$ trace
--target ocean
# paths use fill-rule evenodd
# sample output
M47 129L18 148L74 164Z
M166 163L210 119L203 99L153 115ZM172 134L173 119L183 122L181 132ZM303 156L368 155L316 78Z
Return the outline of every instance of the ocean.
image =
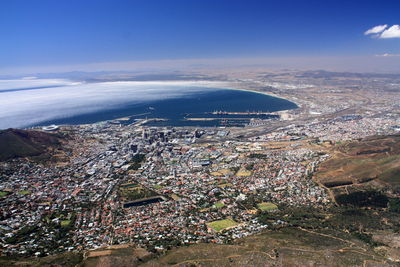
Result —
M133 123L141 119L160 119L148 121L147 125L154 126L193 126L204 127L227 126L245 126L251 118L268 119L273 119L277 116L262 114L255 115L235 114L211 114L216 111L231 112L260 112L264 113L298 108L296 104L287 100L255 92L214 87L207 84L192 82L181 82L177 83L165 82L127 82L84 84L66 84L56 81L49 86L44 82L39 86L21 87L20 82L18 86L0 88L0 104L3 108L0 112L0 128L17 127L29 127L49 125L80 124L94 123L104 121L112 121L116 123Z
M211 92L208 87L204 93L199 92L192 94L185 95L170 99L133 104L125 104L113 109L96 111L96 112L74 116L66 118L45 121L40 123L42 125L57 124L83 124L109 120L116 120L115 123L132 123L139 119L153 119L155 118L163 120L152 120L145 125L152 126L191 126L206 127L229 126L244 126L251 118L268 119L273 119L278 117L275 115L268 115L262 114L258 115L218 114L211 114L217 111L230 112L262 112L260 113L272 112L297 108L297 105L287 100L263 94L247 91L214 88ZM126 118L122 120L117 120L120 118Z

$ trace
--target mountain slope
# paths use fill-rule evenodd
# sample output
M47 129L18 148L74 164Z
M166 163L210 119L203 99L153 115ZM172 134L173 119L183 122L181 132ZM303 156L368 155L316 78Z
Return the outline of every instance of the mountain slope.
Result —
M37 131L31 131L15 129L8 129L6 130L0 131L0 161L2 161L14 158L36 156L40 155L46 152L50 146L51 147L57 146L60 144L59 137L53 134Z
M315 175L316 179L332 191L336 196L355 191L374 190L382 190L397 194L400 192L400 135L394 135L390 136L381 136L369 137L361 140L348 142L344 144L334 146L327 152L333 156L320 165Z

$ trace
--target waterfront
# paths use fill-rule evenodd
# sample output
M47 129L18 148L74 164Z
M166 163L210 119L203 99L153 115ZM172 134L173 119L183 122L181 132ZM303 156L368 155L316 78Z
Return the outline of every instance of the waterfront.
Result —
M270 119L276 118L276 115L269 115L265 113L297 108L295 104L287 100L267 95L254 92L229 89L213 88L205 88L194 93L189 93L185 95L169 99L130 104L123 104L116 108L109 110L101 110L91 113L41 122L40 125L55 124L83 124L109 120L117 120L117 123L127 124L132 123L139 119L150 119L157 118L161 120L153 120L145 124L151 126L187 126L210 127L225 125L242 126L249 122L251 118ZM242 114L213 114L214 111L241 112ZM262 112L262 114L253 114L256 112ZM243 114L247 112L252 112L252 114Z
M63 80L31 80L27 81L11 80L0 84L0 107L0 129L11 128L21 128L54 124L61 125L67 124L72 125L93 123L123 118L123 123L128 124L133 123L140 119L163 119L152 122L146 125L159 126L221 126L221 118L244 118L241 122L233 123L243 126L252 118L264 119L272 117L264 113L296 108L297 105L287 100L256 92L233 89L231 85L223 82L155 82L122 82L74 83ZM242 112L263 112L264 114L248 116L243 115L210 114L215 111ZM214 118L218 118L214 120L200 120L197 118Z

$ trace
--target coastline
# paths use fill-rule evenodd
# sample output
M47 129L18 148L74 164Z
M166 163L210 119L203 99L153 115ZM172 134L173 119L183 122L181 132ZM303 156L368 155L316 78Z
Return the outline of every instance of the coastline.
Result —
M131 84L133 85L138 84L146 84L150 85L153 84L158 86L162 84L167 85L173 85L185 87L185 86L194 87L203 87L218 90L233 90L264 95L278 99L287 101L295 105L295 107L291 107L287 109L283 109L274 112L288 112L299 109L301 105L295 101L270 92L261 91L261 90L253 88L249 88L249 85L238 82L232 81L204 81L192 80L190 81L157 81L135 82L107 82L107 84L118 84L122 83L126 85ZM29 128L43 126L43 123L37 123L33 124L28 124L27 126L17 127L18 128ZM53 124L66 125L74 125L89 124L87 123L68 123L52 122ZM132 115L126 114L120 117L124 121L128 121L127 117L129 117ZM107 120L100 120L93 123L95 123L107 121ZM113 118L114 120L119 118Z
M243 88L248 86L240 84L240 82L228 81L212 81L196 80L192 80L190 81L150 81L152 82L163 83L163 82L172 84L174 83L183 85L182 84L186 83L191 85L195 85L198 84L202 86L214 88L219 89L223 89L243 91L261 94L277 98L288 101L293 103L297 106L297 110L298 108L302 108L302 104L298 103L297 100L294 100L271 92L261 91L257 89L251 88ZM288 111L286 110L280 110L283 111Z
M288 101L293 103L298 107L294 109L297 109L302 107L302 105L301 104L294 100L281 96L271 92L260 91L256 89L252 89L248 88L245 89L241 87L241 88L235 86L235 85L225 89L229 89L243 91L251 92L265 95L277 98ZM280 110L283 111L288 111L286 110Z

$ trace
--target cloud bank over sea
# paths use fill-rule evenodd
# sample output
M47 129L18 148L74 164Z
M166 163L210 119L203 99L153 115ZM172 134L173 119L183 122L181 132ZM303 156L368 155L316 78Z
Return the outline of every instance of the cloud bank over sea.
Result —
M17 80L0 80L0 129L4 129L12 127L17 128L27 127L31 125L51 120L70 117L78 115L91 113L102 110L111 110L129 104L136 104L153 101L184 97L203 92L219 90L215 88L227 88L226 83L212 82L191 82L185 81L169 82L142 82L130 81L118 82L84 83L58 79L40 79L28 78Z

